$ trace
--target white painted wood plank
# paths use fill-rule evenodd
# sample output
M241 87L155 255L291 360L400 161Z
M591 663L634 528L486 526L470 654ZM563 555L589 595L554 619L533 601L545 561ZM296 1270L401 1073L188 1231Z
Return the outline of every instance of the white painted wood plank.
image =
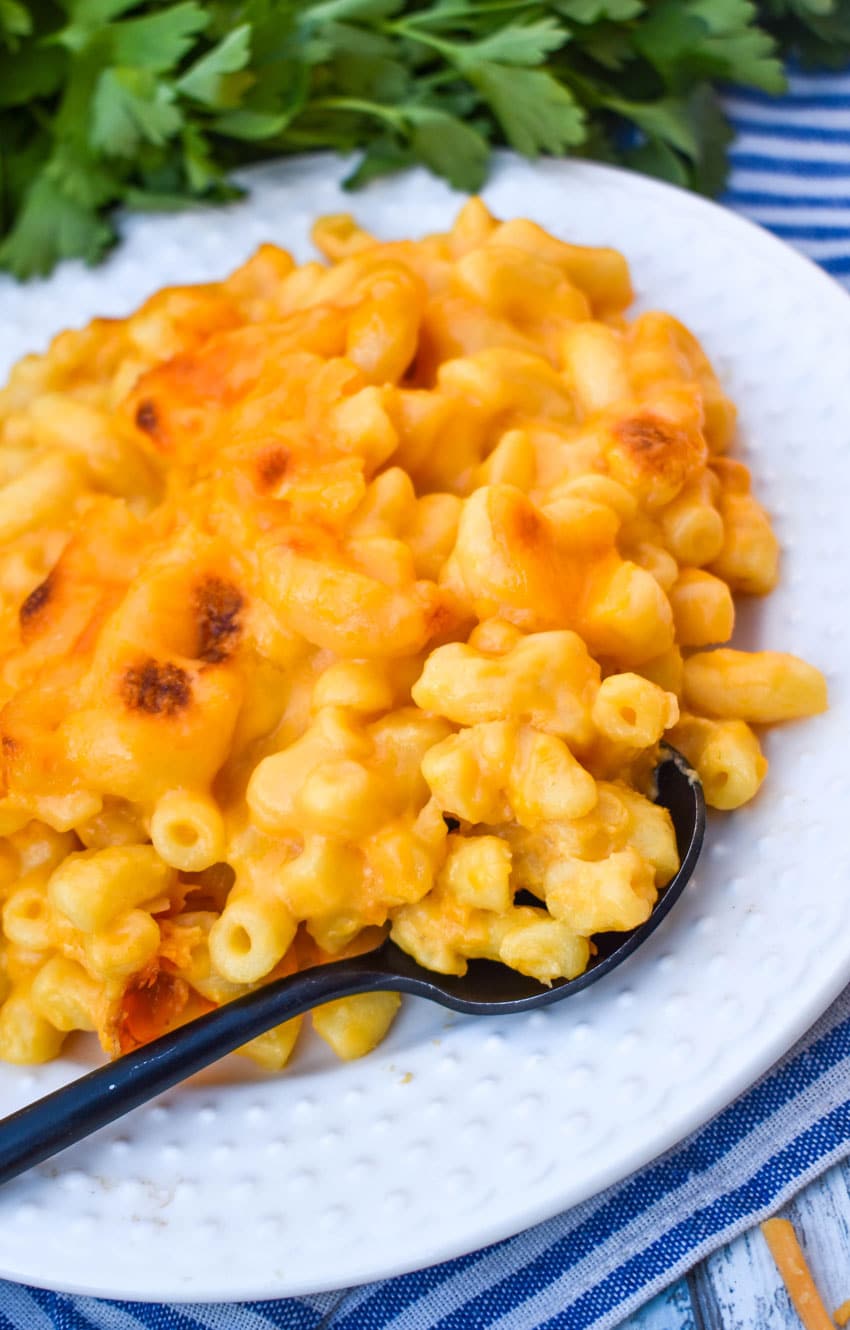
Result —
M793 1223L818 1287L829 1314L850 1297L850 1169L845 1165L834 1168L800 1194L785 1211Z
M690 1282L698 1330L777 1330L799 1330L800 1323L788 1298L761 1233L755 1228L713 1255L691 1274ZM850 1296L850 1165L837 1166L807 1188L781 1213L792 1221L829 1314Z
M715 1324L726 1330L799 1330L799 1324L766 1245L758 1230L751 1230L708 1258L695 1274L694 1285L695 1300L701 1309L708 1313L704 1318L707 1323L706 1330L712 1330Z
M646 1306L623 1322L619 1330L698 1330L687 1284L684 1278L651 1300Z

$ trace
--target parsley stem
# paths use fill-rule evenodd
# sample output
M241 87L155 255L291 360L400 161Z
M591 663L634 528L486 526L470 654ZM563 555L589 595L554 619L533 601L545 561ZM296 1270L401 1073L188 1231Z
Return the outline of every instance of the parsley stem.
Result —
M414 20L401 19L385 25L386 29L397 35L411 39L436 51L454 64L460 64L459 55L461 48L458 43L444 40L424 31L416 25Z
M364 99L349 97L328 97L316 99L310 102L308 110L332 110L353 112L368 115L385 121L397 129L403 129L405 123L403 115L389 106Z
M452 67L439 70L432 74L423 76L421 81L423 89L431 90L436 89L448 83L457 82L461 76L456 68Z
M394 22L390 21L382 25L385 31L404 25L417 31L433 23L443 27L454 19L458 20L458 25L466 26L483 14L507 11L514 17L519 11L539 9L539 0L491 0L487 3L477 2L473 13L465 0L461 0L454 9L448 4L441 4L435 9L424 10L405 19Z

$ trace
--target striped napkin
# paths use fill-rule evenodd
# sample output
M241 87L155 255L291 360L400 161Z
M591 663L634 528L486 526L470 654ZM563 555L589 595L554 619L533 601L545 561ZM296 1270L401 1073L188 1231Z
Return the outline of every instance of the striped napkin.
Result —
M794 1192L850 1152L850 988L803 1040L748 1092L701 1130L639 1173L559 1217L497 1245L431 1269L341 1293L259 1303L168 1306L67 1297L0 1281L0 1328L14 1330L327 1330L526 1330L607 1330L707 1255L781 1206ZM734 170L725 202L796 246L850 287L850 71L836 76L793 76L789 95L779 102L758 94L735 94L727 102L739 133L733 152Z

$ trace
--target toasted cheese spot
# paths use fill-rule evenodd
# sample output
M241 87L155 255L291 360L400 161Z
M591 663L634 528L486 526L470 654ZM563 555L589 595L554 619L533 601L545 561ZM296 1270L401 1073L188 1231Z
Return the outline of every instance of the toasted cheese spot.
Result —
M19 620L22 628L28 627L51 598L56 581L50 573L24 600L19 609Z
M690 474L705 463L706 447L701 434L682 427L653 413L645 411L617 421L612 428L614 450L608 454L614 476L644 495L645 499L656 504L669 501L681 488Z
M274 489L284 477L289 467L290 459L290 452L281 446L273 446L261 452L256 461L256 470L258 486L264 492Z
M4 797L8 792L9 782L18 756L19 744L14 738L3 734L0 738L0 797Z
M545 539L545 526L540 516L530 505L522 505L515 510L513 523L514 533L517 543L531 549L539 547Z
M240 613L244 604L243 596L237 587L223 579L208 577L194 589L194 610L198 625L198 639L197 658L208 663L221 663L232 654L238 642L241 630Z
M462 619L462 612L459 607L444 600L438 600L426 612L426 620L428 639L439 639L446 634L456 631L458 624Z
M159 417L154 401L146 398L139 403L135 416L135 423L138 428L149 435L156 435L159 423Z
M318 527L312 526L300 526L285 530L281 535L281 546L294 554L319 560L330 560L333 547L333 542L326 531Z
M618 422L614 427L621 444L631 453L640 459L642 465L649 469L656 469L664 466L670 454L677 452L684 437L681 431L658 418L651 415L638 415Z
M117 1026L117 1033L120 1050L123 1054L149 1042L170 1028L185 1007L189 997L189 988L187 982L161 969L150 972L144 971L128 986L123 996Z
M128 709L151 715L174 716L187 707L191 700L191 686L188 674L181 668L171 663L161 663L151 658L139 665L128 668L121 682L121 697Z

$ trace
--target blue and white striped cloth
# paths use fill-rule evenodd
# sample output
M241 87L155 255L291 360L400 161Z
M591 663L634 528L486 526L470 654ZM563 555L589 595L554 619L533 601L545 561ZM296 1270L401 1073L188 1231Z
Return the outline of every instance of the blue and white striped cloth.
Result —
M850 988L803 1041L746 1094L684 1143L631 1178L555 1219L490 1248L428 1270L342 1293L262 1303L165 1306L69 1297L0 1282L0 1330L294 1330L498 1330L607 1330L709 1253L781 1206L799 1188L850 1152ZM850 285L850 71L836 76L793 76L789 95L778 101L756 94L735 94L727 102L739 133L733 151L734 170L725 202L803 250L836 278Z
M841 282L850 283L850 71L834 75L792 75L790 93L779 100L757 93L741 93L727 98L727 109L739 133L732 150L733 173L723 201L807 254Z

